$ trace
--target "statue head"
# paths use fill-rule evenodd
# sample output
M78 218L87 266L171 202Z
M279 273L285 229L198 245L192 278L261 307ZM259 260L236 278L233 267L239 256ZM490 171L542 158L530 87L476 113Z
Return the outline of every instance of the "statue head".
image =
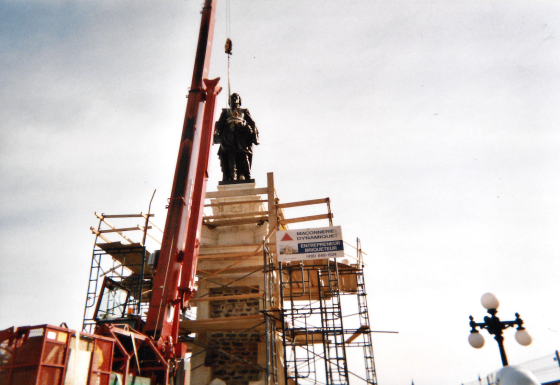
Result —
M230 97L230 105L232 108L236 108L242 105L241 97L236 93L232 93Z

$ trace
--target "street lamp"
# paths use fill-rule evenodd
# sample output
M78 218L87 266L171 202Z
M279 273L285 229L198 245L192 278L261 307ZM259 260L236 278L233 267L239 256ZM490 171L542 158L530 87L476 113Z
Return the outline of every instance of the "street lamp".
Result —
M482 296L481 301L482 305L492 317L484 316L484 323L476 323L471 314L470 319L471 334L468 339L470 345L474 348L478 349L484 347L484 339L477 329L486 329L489 333L493 335L498 344L502 362L504 367L508 366L508 362L503 344L504 339L502 335L503 331L507 328L517 326L517 330L515 336L516 341L523 346L527 346L532 343L532 339L523 326L523 320L521 320L518 313L515 314L516 318L514 321L501 321L496 315L499 302L495 295L491 293L487 293Z

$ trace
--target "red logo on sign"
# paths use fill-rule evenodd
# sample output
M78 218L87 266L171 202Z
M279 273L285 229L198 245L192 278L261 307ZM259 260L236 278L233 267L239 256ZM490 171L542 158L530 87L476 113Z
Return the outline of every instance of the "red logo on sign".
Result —
M282 241L293 241L293 240L289 235L287 232L281 240Z

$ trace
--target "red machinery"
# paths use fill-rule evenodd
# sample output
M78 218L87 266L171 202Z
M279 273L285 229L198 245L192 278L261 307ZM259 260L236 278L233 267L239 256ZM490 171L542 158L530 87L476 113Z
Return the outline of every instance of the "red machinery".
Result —
M199 237L208 171L209 154L213 141L213 130L215 98L220 91L219 79L207 80L212 46L216 0L205 0L202 16L193 74L186 110L178 157L160 254L153 282L153 291L146 322L142 330L138 331L126 326L117 326L110 323L99 324L94 334L78 333L67 328L45 325L30 327L11 328L0 332L0 385L58 385L67 384L69 374L87 379L87 384L97 385L129 383L129 375L138 376L134 383L167 385L170 378L175 378L176 359L184 356L186 345L178 342L179 319L180 313L187 305L195 289L194 283L198 256ZM77 363L81 353L87 365ZM74 347L74 359L68 352Z

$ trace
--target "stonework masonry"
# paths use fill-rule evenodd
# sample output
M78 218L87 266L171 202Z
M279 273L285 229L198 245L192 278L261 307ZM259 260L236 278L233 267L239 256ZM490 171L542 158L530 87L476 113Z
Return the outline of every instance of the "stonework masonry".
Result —
M250 385L263 380L263 371L245 362L261 366L266 366L264 350L266 346L266 340L263 329L247 327L240 330L210 330L196 335L195 340L211 348L205 349L198 347L193 350L191 385L206 385L215 379L220 379L228 385ZM238 261L234 268L257 270L263 266L263 254L248 258L242 257L236 259L228 256L234 253L240 254L253 252L263 240L269 230L268 222L262 223L240 224L221 226L203 226L201 236L201 250L198 265L199 271L213 271L224 269ZM251 274L224 271L211 279L200 281L198 289L197 297L221 297L220 299L202 301L197 304L197 320L252 316L259 315L262 308L262 298L241 298L223 299L227 296L255 295L264 291L264 277L262 272ZM236 197L222 197L210 200L215 205L212 209L212 215L221 220L229 218L243 218L252 217L251 213L263 213L255 215L266 215L267 211L263 203L242 203L251 200L260 200L259 195ZM218 192L234 192L238 190L255 189L254 184L247 184L218 186ZM205 259L204 255L212 255Z
M258 345L260 341L260 336L258 332L219 332L209 334L209 344L217 349L221 350L255 364L258 360ZM206 355L206 365L212 367L212 376L221 379L229 385L244 385L251 381L259 380L260 371L257 369L216 351L212 351ZM259 299L231 299L224 300L212 301L210 306L211 318L218 318L259 314ZM239 294L258 293L257 289L239 288L215 288L210 290L210 296L228 296Z

